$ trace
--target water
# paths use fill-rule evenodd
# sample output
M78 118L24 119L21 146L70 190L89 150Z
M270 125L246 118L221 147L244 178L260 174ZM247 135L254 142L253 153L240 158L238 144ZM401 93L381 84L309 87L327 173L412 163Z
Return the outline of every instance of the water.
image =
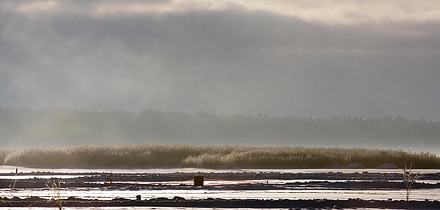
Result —
M208 173L213 174L228 173L232 176L237 173L280 173L327 173L338 174L338 172L345 174L352 173L361 174L366 172L371 173L402 173L402 170L390 169L262 169L227 169L223 170L191 168L143 169L79 169L19 168L16 176L14 166L0 166L0 179L12 182L18 182L29 179L45 179L56 178L61 180L61 188L54 189L44 188L0 188L0 197L15 197L26 198L32 196L37 196L48 199L55 198L65 199L71 196L86 199L111 200L115 198L135 199L137 195L141 195L142 199L149 199L162 197L171 199L176 196L182 197L186 199L205 199L209 198L234 199L255 199L270 200L287 199L296 200L317 199L340 200L354 199L371 200L405 200L406 194L406 189L356 189L348 187L337 189L332 189L320 186L310 186L310 182L333 183L354 182L367 181L359 179L354 180L340 179L325 179L270 179L264 180L260 179L238 180L209 180L205 182L207 187L194 188L191 181L128 181L114 181L113 184L120 184L125 187L77 187L71 188L63 187L63 180L71 179L103 173L115 173L136 175L148 173L157 174L194 173ZM431 189L412 189L410 199L415 201L436 200L440 198L440 187ZM97 209L176 209L172 208L132 207L105 208L96 208ZM440 173L440 170L413 170L422 174L435 173ZM439 184L440 180L421 180L420 182ZM247 184L245 188L236 188L232 189L224 186L231 186ZM301 183L304 187L289 187L289 183ZM17 209L45 209L43 208L13 208ZM50 173L29 174L37 171ZM183 209L207 209L205 208L179 208ZM389 180L389 182L401 182L401 180ZM91 183L101 183L99 180ZM79 208L63 208L67 209L81 209ZM186 190L183 186L188 186ZM148 186L154 186L149 189Z

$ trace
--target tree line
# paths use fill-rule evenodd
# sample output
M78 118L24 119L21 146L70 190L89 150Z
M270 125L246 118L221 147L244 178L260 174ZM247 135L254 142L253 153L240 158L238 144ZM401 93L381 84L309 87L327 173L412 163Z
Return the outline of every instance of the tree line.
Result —
M138 143L163 143L208 144L273 145L287 145L291 146L309 144L314 146L319 145L325 146L340 145L368 144L373 143L382 144L399 144L411 142L421 142L428 145L439 145L440 133L440 122L429 122L424 119L414 120L409 120L401 116L394 117L390 116L367 119L356 117L302 118L296 118L292 116L280 117L268 117L262 114L258 114L254 116L238 114L234 115L215 114L204 112L193 114L178 112L169 112L147 109L137 113L118 110L104 111L96 111L64 107L60 108L39 110L30 108L0 107L0 140L4 146L26 145L35 146L95 144Z

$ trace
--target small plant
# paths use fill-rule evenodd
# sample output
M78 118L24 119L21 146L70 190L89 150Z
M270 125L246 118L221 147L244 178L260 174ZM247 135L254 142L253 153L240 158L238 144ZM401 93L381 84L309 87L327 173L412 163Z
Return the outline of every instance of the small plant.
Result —
M9 185L10 190L13 191L15 190L15 187L17 182L18 168L16 168L14 178L10 184ZM12 197L10 200L8 200L4 198L1 199L0 203L9 203L10 206L12 206L13 199L12 199L14 197L12 193Z
M15 171L15 176L12 182L9 186L10 189L14 189L17 181L18 169L17 167Z
M412 164L411 162L409 169L407 167L405 163L405 165L403 175L403 179L406 189L406 201L409 201L409 199L413 184L418 180L420 174L418 173L413 173L412 170Z
M62 204L60 191L61 183L60 179L50 180L52 179L43 179L44 183L47 188L53 192L53 195L52 200L56 201L55 202L55 205L60 209L58 210L62 210Z

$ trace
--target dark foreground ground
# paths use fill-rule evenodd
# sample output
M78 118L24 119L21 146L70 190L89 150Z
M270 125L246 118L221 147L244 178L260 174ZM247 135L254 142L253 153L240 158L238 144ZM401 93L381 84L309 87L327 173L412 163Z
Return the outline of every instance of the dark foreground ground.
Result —
M385 201L363 200L356 199L342 200L289 200L285 199L277 200L257 200L253 199L249 200L231 199L233 200L217 199L187 200L180 197L175 197L171 199L165 198L157 198L145 200L132 200L119 198L108 201L100 200L89 200L74 198L63 199L59 201L43 199L38 197L31 197L23 199L15 197L11 199L3 198L0 204L1 207L56 207L60 201L63 207L143 207L187 207L210 208L330 208L335 209L342 208L374 208L397 209L440 209L440 201Z
M37 177L51 175L78 175L73 178L63 178L60 188L73 189L78 188L112 190L153 190L157 189L172 190L188 190L201 188L185 181L191 180L196 175L224 180L287 180L285 184L260 184L242 184L211 186L201 187L206 189L227 190L255 190L268 189L273 190L311 188L316 189L360 189L373 191L380 189L405 189L402 179L402 173L294 173L248 173L244 172L238 173L168 173L164 174L138 173L122 173L118 174L108 173L60 173L37 172L31 173L16 174L16 176L30 176L35 178L19 179L14 182L14 190L46 189L48 181ZM440 202L436 200L413 201L395 200L364 200L355 198L343 200L317 199L306 200L302 199L238 199L223 199L219 198L191 199L176 196L172 198L159 197L155 198L121 198L116 196L111 200L87 199L76 197L53 198L49 199L33 196L24 198L16 197L6 197L0 198L0 207L56 207L60 204L64 207L185 207L208 208L328 208L368 208L391 209L440 209ZM440 189L440 173L421 174L413 187L419 189ZM11 176L11 173L0 174L0 190L6 191L11 190L11 179L1 178ZM299 182L299 180L316 180L311 182ZM180 181L185 184L166 184ZM341 182L331 182L331 180L345 180ZM133 182L139 182L133 189ZM432 181L425 183L426 179Z

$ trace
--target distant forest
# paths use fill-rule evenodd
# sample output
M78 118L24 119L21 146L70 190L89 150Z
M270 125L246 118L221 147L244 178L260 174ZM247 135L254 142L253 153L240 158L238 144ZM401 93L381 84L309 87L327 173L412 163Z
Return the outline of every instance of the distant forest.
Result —
M152 143L172 143L218 145L230 144L239 145L334 146L374 146L379 147L383 145L411 145L422 144L426 146L440 146L440 122L428 122L424 119L416 120L408 120L401 116L385 116L381 118L364 119L359 117L299 118L290 116L284 117L270 117L260 114L254 116L242 115L226 115L201 112L194 114L158 111L149 109L136 113L115 110L111 111L92 111L84 109L64 108L37 110L30 108L20 108L0 107L0 140L2 147L86 145L95 144Z

